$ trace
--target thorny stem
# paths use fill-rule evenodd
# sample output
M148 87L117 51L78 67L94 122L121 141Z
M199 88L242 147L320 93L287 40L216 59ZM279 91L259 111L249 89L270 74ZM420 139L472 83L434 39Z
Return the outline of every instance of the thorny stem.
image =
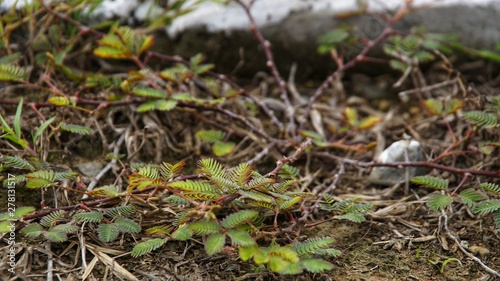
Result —
M257 27L255 20L250 10L253 3L253 1L248 4L244 4L242 0L235 0L244 10L249 20L250 24L250 29L251 31L259 42L263 49L267 60L266 64L270 69L278 85L280 92L280 97L283 101L286 107L286 111L289 122L288 126L285 132L287 136L292 136L292 137L296 135L296 127L294 117L294 110L292 105L289 99L285 81L284 81L279 72L276 65L271 49L271 45L269 41L265 39L261 32Z
M292 163L296 161L305 150L312 144L312 140L311 138L307 138L304 142L303 141L299 147L298 147L293 155L288 157L283 157L283 159L277 161L277 167L263 177L276 177L277 174L284 164L288 163Z

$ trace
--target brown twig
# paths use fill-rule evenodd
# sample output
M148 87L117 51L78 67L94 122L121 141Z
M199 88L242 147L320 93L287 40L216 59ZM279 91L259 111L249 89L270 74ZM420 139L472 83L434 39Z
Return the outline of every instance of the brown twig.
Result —
M284 157L281 159L277 161L277 167L263 177L276 177L277 174L284 164L291 163L295 162L305 150L308 147L312 144L312 140L311 138L307 138L296 150L294 154L288 157Z
M250 24L250 29L251 31L259 42L263 49L267 60L266 64L271 71L273 76L277 83L280 91L280 97L283 101L286 106L286 111L289 123L287 128L285 132L287 136L292 137L296 135L296 127L294 117L294 110L288 96L288 93L284 79L281 76L277 68L271 49L271 45L269 41L265 39L265 38L261 32L257 27L255 20L250 10L253 3L252 1L246 5L242 0L235 0L244 10L249 20Z

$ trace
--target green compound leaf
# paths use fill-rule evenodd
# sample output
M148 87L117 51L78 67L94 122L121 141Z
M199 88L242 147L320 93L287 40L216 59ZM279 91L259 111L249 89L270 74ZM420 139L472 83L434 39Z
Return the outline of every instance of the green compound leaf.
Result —
M242 261L247 261L252 258L257 251L258 250L258 246L256 245L252 245L254 246L243 247L239 247L238 252L239 252L239 256Z
M8 156L4 155L0 160L2 162L8 167L9 167L17 169L26 169L32 171L36 170L35 169L30 163L23 159L17 156Z
M172 238L177 240L184 241L190 239L193 235L193 231L184 225L180 227L175 231L173 232L171 236Z
M496 228L500 228L500 210L496 210L498 211L495 211L494 216L494 220Z
M120 206L116 207L106 210L105 215L112 218L126 216L133 214L135 211L135 209L133 205L126 205L124 206Z
M43 233L44 229L40 224L36 223L35 223L27 226L22 229L21 232L22 233L26 236L30 238L35 238L39 236Z
M312 258L307 258L309 259L301 259L301 263L307 271L314 273L318 273L324 271L333 269L333 265L325 260Z
M226 136L226 133L222 131L218 130L200 130L194 135L202 141L209 143L215 143L221 141L223 141Z
M193 231L194 235L206 235L220 232L221 228L219 224L215 221L210 221L200 220L189 225L188 228Z
M270 255L269 259L268 266L271 271L286 275L291 275L298 274L302 272L302 268L301 264L297 263L293 263L279 256Z
M67 213L63 210L57 210L45 216L40 220L40 224L45 227L49 227L54 224Z
M133 94L137 96L142 97L151 98L164 99L167 97L167 93L164 91L151 88L134 88L132 91Z
M130 219L121 217L118 217L114 222L117 226L120 232L127 233L139 233L141 230L141 226L134 221Z
M60 127L62 130L78 134L85 135L89 135L94 133L94 130L90 128L81 126L80 125L70 124L62 124Z
M434 194L429 197L427 204L431 210L437 211L440 210L449 205L453 202L453 198L451 196L440 194Z
M488 192L496 195L500 195L500 185L492 183L484 182L486 183L481 183L480 186L482 189Z
M334 238L324 237L326 238L315 238L307 239L306 241L293 243L291 246L294 251L300 256L311 254L315 253L318 250L329 246L336 241L335 240Z
M215 156L220 157L222 157L228 155L233 152L236 145L235 143L231 142L215 142L213 146L212 145L212 150Z
M473 213L482 215L497 211L498 210L500 209L500 199L490 199L492 200L487 200L479 203L472 209Z
M14 219L19 219L26 215L27 215L35 211L36 210L34 207L28 206L24 206L26 207L20 207L16 208L12 217L9 218Z
M65 224L59 224L61 225L57 225L51 228L50 231L56 231L64 233L73 233L75 232L79 229L78 226Z
M227 216L223 219L221 224L224 228L228 229L233 228L239 225L247 222L250 221L258 216L260 214L256 211L252 210L242 210L238 212Z
M114 240L118 237L119 231L119 230L117 225L113 223L109 224L106 224L102 223L104 224L99 224L98 229L98 235L100 240L104 242L110 242Z
M25 79L27 71L23 68L17 66L5 64L0 64L0 81L11 81L15 82L18 81L22 81Z
M463 117L468 121L482 128L496 127L497 123L497 119L494 115L487 113L479 111L471 111L467 112L464 112Z
M158 238L156 238L151 240L137 244L133 249L131 253L131 256L135 258L136 257L149 253L165 244L168 240L167 238L162 239Z
M67 240L67 236L66 233L54 230L50 229L52 230L45 231L43 232L43 236L47 239L52 242L63 242Z
M236 246L247 247L252 246L257 244L254 240L247 232L238 230L230 230L226 233L231 239L232 244Z
M220 252L225 243L225 235L220 233L214 233L208 237L205 243L205 250L208 255L212 255L216 253Z
M102 213L97 211L92 211L94 212L89 212L79 213L74 215L73 218L79 221L85 222L96 223L101 222L102 218L103 220L103 215Z
M152 100L143 103L136 108L137 112L141 112L141 113L154 110L165 111L169 111L175 108L177 104L177 101L173 100Z
M443 104L440 100L431 98L432 99L428 99L423 102L424 105L430 114L437 116L441 116L443 112Z
M411 182L417 184L422 185L440 190L444 190L448 188L448 180L445 180L434 177L428 176L418 176L411 179Z
M472 188L464 190L461 192L460 193L460 197L464 203L471 207L475 202L480 201L484 199L483 195L478 192Z

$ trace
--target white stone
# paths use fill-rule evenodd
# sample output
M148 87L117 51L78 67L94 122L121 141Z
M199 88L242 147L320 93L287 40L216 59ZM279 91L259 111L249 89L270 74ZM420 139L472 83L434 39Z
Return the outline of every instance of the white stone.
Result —
M402 140L393 143L377 157L376 162L382 163L403 162L410 162L421 161L424 159L420 143L414 140ZM399 168L385 167L374 167L369 177L371 183L382 185L393 185L405 180L406 180L406 169L408 169L410 179L415 176L421 175L426 171L419 167L410 167L398 169Z

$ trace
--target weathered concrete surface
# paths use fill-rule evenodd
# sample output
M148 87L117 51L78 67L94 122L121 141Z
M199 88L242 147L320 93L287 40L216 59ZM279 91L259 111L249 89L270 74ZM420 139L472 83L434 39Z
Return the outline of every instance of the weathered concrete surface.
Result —
M382 15L391 13L405 2L404 0L256 0L251 11L259 27L270 42L278 65L283 73L287 73L295 61L299 67L297 78L314 76L323 77L335 67L328 57L318 55L316 51L318 37L343 23L355 25L359 34L368 38L373 38L381 32L385 24ZM204 53L211 62L216 62L220 72L228 73L235 72L243 76L252 76L258 71L265 69L265 60L262 50L249 30L248 18L241 7L233 2L224 6L207 0L190 13L174 20L172 25L157 33L157 42L155 50L168 54L175 54L187 57L199 52ZM500 41L500 0L414 0L413 6L422 8L409 15L395 27L406 33L410 27L422 24L431 32L457 34L464 45L475 48L494 49L496 43ZM95 12L95 18L105 18L120 17L126 23L134 23L150 17L155 17L163 11L154 5L154 0L107 0ZM4 0L0 5L0 10L10 7L14 4L15 0ZM347 56L353 56L359 52L360 46L348 50ZM370 15L352 16L364 8L368 9ZM369 71L380 72L376 66L370 66ZM185 7L192 5L195 1L186 1ZM26 1L17 1L19 6Z

